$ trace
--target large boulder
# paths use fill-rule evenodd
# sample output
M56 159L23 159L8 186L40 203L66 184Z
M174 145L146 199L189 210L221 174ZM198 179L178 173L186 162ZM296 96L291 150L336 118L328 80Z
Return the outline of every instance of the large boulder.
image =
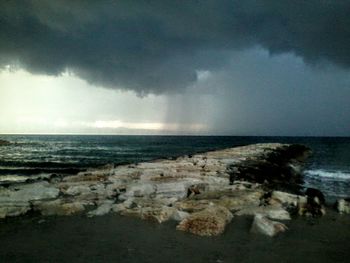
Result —
M1 175L0 178L0 185L5 185L18 184L27 182L29 179L29 177L28 176L10 175ZM33 175L32 177L34 177Z
M147 220L148 220L160 223L164 222L170 219L175 212L176 210L175 208L166 206L156 206L154 207L145 207L141 209L141 213L140 214L142 219Z
M120 195L119 198L121 200L125 200L131 197L148 197L156 192L154 191L156 190L154 185L140 182L140 183L133 184L127 187L126 191L125 193Z
M104 185L98 184L100 183L91 185L86 183L81 182L79 183L72 183L71 185L66 183L60 184L60 189L63 194L68 198L74 199L77 201L88 201L93 202L100 199L105 199L105 192L103 186Z
M299 202L305 203L306 201L306 197L298 195L288 193L280 191L273 191L271 195L271 197L269 201L270 204L276 204L278 203L282 205L288 206L292 205L297 206Z
M339 199L336 203L336 207L337 211L341 214L350 214L350 198L345 198L347 199Z
M198 212L203 210L205 209L212 204L214 204L209 200L201 200L187 199L189 200L185 200L177 202L176 202L174 206L179 210L184 211L190 213Z
M305 192L306 197L307 196L309 202L309 199L321 205L324 205L325 203L325 197L323 193L319 190L314 188L307 188Z
M26 202L36 200L40 200L53 199L58 197L59 193L59 189L51 185L47 182L38 182L36 183L11 186L8 188L4 188L0 190L0 203L9 202L13 203L16 202Z
M127 209L123 203L119 203L117 204L113 204L111 210L111 211L116 213L120 213L125 210Z
M241 216L242 215L253 215L260 214L265 216L269 218L269 219L280 220L291 220L290 213L281 207L267 206L250 206L252 207L247 207L236 212L235 215Z
M172 214L171 219L172 219L179 222L183 221L184 219L190 216L190 214L186 212L177 210Z
M246 207L255 206L259 206L262 191L258 189L251 190L249 189L237 190L239 189L228 189L230 190L213 191L209 191L202 194L198 194L188 199L177 202L176 205L180 210L191 212L202 210L212 203L213 204L224 207L231 211L236 211Z
M202 211L193 213L182 221L180 223L177 227L178 230L185 231L189 232L196 235L205 236L215 236L220 234L224 232L225 226L232 220L233 216L231 212L227 208L213 205L208 207Z
M251 232L256 233L258 233L266 235L272 237L282 232L285 232L287 229L286 225L283 224L279 222L270 220L265 216L261 214L256 214L258 215L255 215L253 223L251 228Z
M89 217L97 216L101 216L107 214L112 210L114 203L114 202L110 200L107 200L102 203L94 210L90 211L88 214Z
M225 207L231 211L234 211L239 210L246 207L253 206L258 206L260 202L260 200L262 193L260 190L256 189L254 190L236 190L231 192L231 194L221 194L221 197L215 200L212 200L212 202L220 206L221 206Z
M183 198L187 196L187 188L183 180L179 180L179 181L170 182L166 182L158 183L156 187L156 193L157 197L166 198L170 198L174 197L178 199L179 199Z
M307 216L317 217L322 216L326 214L325 205L324 207L325 202L325 198L321 191L318 190L313 188L308 188L306 191L307 200L305 204L300 204L298 208L299 212L300 215Z
M84 211L85 207L83 203L78 202L66 203L61 200L54 200L52 201L39 201L33 202L33 206L35 211L39 211L42 215L48 216L55 215L70 215L80 213Z
M11 202L1 203L0 201L0 218L2 218L16 216L22 215L28 212L31 208L29 202Z
M74 196L79 195L87 195L91 193L91 190L89 186L87 185L71 185L73 186L69 186L65 192L64 191L65 194Z

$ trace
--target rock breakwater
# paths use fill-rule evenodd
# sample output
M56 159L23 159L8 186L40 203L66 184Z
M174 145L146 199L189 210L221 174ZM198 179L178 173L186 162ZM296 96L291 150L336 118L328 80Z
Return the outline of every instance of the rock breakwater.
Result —
M76 175L63 177L56 175L26 181L6 181L6 185L0 186L0 218L22 215L32 211L40 213L44 216L51 215L67 215L83 213L90 217L111 213L117 213L127 216L132 216L161 223L168 220L180 221L177 229L190 232L194 234L207 236L221 234L234 216L247 215L258 215L253 228L258 230L260 221L265 225L282 226L270 220L289 220L293 211L303 206L304 212L307 199L301 193L302 178L300 173L303 162L310 152L309 148L299 145L274 144L257 144L180 157L174 160L158 160L114 167L110 166L81 172ZM270 227L267 235L274 236L273 229L281 233L284 227Z

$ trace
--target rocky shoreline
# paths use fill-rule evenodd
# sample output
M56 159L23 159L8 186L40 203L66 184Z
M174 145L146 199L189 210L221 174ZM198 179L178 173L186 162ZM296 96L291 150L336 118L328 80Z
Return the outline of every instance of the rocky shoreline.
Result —
M112 166L81 172L76 175L63 177L56 174L49 176L21 179L3 179L0 188L0 218L18 216L33 212L46 216L59 215L85 214L90 217L113 213L154 221L160 223L170 220L178 221L177 229L203 236L219 235L224 232L226 226L235 216L250 215L255 217L250 231L273 236L288 229L281 221L290 220L293 214L317 216L324 215L324 210L322 196L314 189L306 195L302 193L302 178L301 173L303 162L310 153L310 149L301 145L274 144L257 144L180 157L174 160L159 160L128 165ZM348 207L345 200L344 207Z

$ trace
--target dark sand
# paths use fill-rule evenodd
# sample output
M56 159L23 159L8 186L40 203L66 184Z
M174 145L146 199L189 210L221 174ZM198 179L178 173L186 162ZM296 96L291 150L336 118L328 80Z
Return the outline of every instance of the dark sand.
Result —
M222 236L209 238L195 236L175 230L175 222L166 223L161 225L132 218L113 215L91 218L78 216L68 217L48 217L44 218L35 216L29 216L0 221L0 262L147 262L182 262L319 262L350 262L350 215L339 215L329 210L327 216L318 219L298 218L287 223L289 227L289 231L274 238L266 237L261 235L249 233L252 217L235 217Z

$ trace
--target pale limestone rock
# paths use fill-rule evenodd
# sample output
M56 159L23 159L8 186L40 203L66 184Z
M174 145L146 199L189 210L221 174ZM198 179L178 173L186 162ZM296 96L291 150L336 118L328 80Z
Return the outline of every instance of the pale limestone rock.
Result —
M111 211L115 212L116 213L120 213L120 212L125 210L127 208L123 205L125 204L120 203L118 204L116 204L112 205Z
M278 220L291 220L290 214L286 210L282 209L270 209L265 212L267 213L265 213L268 218Z
M231 211L241 210L243 208L247 207L258 206L260 202L260 199L262 195L262 191L258 190L243 190L239 191L234 191L230 194L226 193L222 195L219 199L213 200L211 201L214 203L218 205L223 206L230 210Z
M10 186L8 189L0 189L0 203L4 203L7 202L11 203L18 202L26 202L36 200L49 199L53 199L59 196L59 189L50 185L48 182L39 182L37 183L27 184L14 186Z
M143 182L137 184L127 187L126 193L120 198L126 198L126 199L130 197L147 197L154 193L155 193L155 187L153 184L141 183Z
M1 175L0 178L0 183L3 184L9 184L18 183L22 183L26 182L29 178L28 176L10 175Z
M218 235L224 232L225 226L232 220L233 216L229 210L224 207L216 206L210 206L202 211L194 213L189 216L182 221L180 223L177 227L178 230L190 232L190 233L202 236L213 236Z
M87 172L83 172L79 173L76 175L68 176L64 177L62 181L65 182L71 183L82 182L103 182L107 179L108 175L102 170L97 170L95 171Z
M139 180L141 176L142 170L140 169L136 169L135 167L125 166L117 166L112 172L111 170L111 174L109 178L112 182L123 182L121 181L125 180L124 182L132 180Z
M233 190L243 190L247 189L245 185L241 184L237 184L236 186L235 184L235 189Z
M290 214L284 209L280 207L266 206L249 206L251 207L247 207L240 210L233 214L240 216L245 215L253 215L260 214L265 216L269 218L269 219L280 220L291 220Z
M126 200L123 202L124 207L127 208L133 208L131 207L135 206L134 198L130 198Z
M121 194L121 190L126 189L125 181L124 183L122 180L117 181L117 179L109 184L107 184L105 188L105 192L108 197L116 197Z
M79 202L69 203L65 203L60 200L56 200L52 201L40 202L35 202L33 203L34 207L34 210L40 211L41 214L46 216L55 215L70 215L83 212L85 209L84 204Z
M339 213L342 214L350 214L350 202L344 199L339 199L337 202L336 206Z
M273 191L271 197L271 199L275 200L281 203L281 204L285 204L297 206L299 202L305 202L306 204L306 197L287 193L279 191Z
M130 209L126 209L119 212L121 214L119 215L125 216L129 216L134 217L141 218L141 209L137 207Z
M187 193L187 188L184 182L182 181L175 181L177 182L161 183L157 184L156 187L156 195L165 198L169 198L173 197L182 198L186 197Z
M179 222L183 220L189 216L190 216L190 214L186 212L177 210L172 214L171 218L172 220L179 221Z
M251 228L251 232L255 233L259 233L272 237L282 232L285 232L287 229L286 225L283 224L279 222L270 220L265 216L261 214L256 214L258 215L255 215L253 223Z
M175 197L165 198L157 196L156 197L151 200L153 200L158 203L164 205L169 206L173 206L178 200L179 199Z
M80 182L68 183L64 182L59 184L60 190L64 195L69 196L69 198L73 199L78 202L93 202L99 199L105 199L106 194L98 196L100 195L95 191L91 190L90 185L93 183L89 182Z
M91 193L91 190L89 186L87 185L75 185L68 187L68 188L65 192L65 194L70 195L74 195L72 196L79 195L86 195Z
M208 200L198 200L188 199L190 200L179 201L181 202L176 202L174 206L179 210L191 213L200 211L206 209L210 204L211 206L212 202Z
M27 202L17 202L13 203L0 203L0 218L2 218L16 216L22 215L28 212L31 208L29 203Z
M113 207L113 203L109 201L105 201L105 202L99 205L96 210L91 211L88 213L88 217L99 216L107 214L111 211Z
M97 184L90 185L90 190L97 195L103 198L107 196L107 194L105 184L101 183L97 183Z
M177 209L170 207L166 206L163 206L159 207L145 207L141 209L141 218L145 220L155 221L156 222L161 223L166 221L170 219L176 210Z

